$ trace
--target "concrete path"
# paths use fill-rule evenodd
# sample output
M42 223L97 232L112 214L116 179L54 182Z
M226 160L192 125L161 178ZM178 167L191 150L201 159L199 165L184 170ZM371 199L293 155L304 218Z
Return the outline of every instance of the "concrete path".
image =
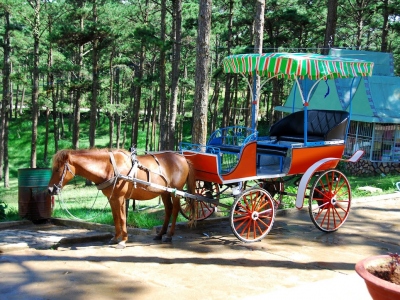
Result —
M260 242L248 244L242 243L233 236L227 219L216 219L202 222L196 229L189 229L183 224L178 226L173 242L168 244L153 241L154 231L131 230L126 249L119 250L107 245L113 227L88 225L80 223L55 221L49 224L34 225L29 222L8 224L0 223L0 299L199 299L296 299L300 297L310 299L350 299L371 300L362 279L354 272L354 263L368 256L390 252L400 252L400 193L385 196L354 200L350 216L344 225L335 233L327 234L320 231L312 224L307 209L279 211L274 226L269 235Z

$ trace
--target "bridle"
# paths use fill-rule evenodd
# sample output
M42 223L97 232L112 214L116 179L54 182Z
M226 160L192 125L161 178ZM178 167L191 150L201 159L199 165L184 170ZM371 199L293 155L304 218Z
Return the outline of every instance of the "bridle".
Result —
M67 163L65 163L64 168L62 175L60 179L60 182L56 185L55 183L54 186L54 193L57 194L61 191L62 187L62 184L67 173L68 170L75 178L75 174L72 171L69 164Z

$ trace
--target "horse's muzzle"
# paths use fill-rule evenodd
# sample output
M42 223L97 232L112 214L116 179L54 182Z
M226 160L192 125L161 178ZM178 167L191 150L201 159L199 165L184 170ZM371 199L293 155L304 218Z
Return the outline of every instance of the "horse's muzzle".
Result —
M56 185L51 186L53 187L48 187L48 194L53 195L58 195L60 193L61 189L62 188L60 188Z

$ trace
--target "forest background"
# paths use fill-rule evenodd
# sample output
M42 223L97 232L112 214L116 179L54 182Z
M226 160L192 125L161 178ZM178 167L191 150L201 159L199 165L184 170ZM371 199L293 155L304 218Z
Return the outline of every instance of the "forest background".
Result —
M146 151L176 149L178 143L186 139L196 143L196 138L184 133L184 124L192 124L192 135L200 130L193 122L193 118L201 114L208 134L217 128L233 125L249 126L251 101L249 89L238 76L222 73L221 60L228 55L254 52L260 1L264 6L262 52L306 52L327 54L330 47L336 47L393 53L395 61L395 75L400 75L400 0L213 0L157 0L0 0L0 41L2 90L0 133L0 178L7 188L10 164L9 143L20 134L9 130L13 124L30 131L32 137L29 167L48 166L51 155L60 149L60 142L68 137L68 148L79 149L82 130L88 131L89 147L96 147L96 131L105 117L108 123L108 147L127 148L138 145L138 135L144 132L145 140L143 147ZM266 128L282 116L272 109L285 100L292 83L275 79L263 87L260 100L259 127ZM205 115L196 102L196 82L201 80L196 61L197 55L206 55L208 79L206 83L210 94L200 103L206 107ZM198 33L205 29L203 9L210 8L210 28L209 39L199 39ZM43 122L44 132L38 131L39 122ZM44 156L37 158L38 146ZM83 120L89 120L89 126L82 126ZM38 134L45 137L38 145ZM199 45L208 51L201 51Z

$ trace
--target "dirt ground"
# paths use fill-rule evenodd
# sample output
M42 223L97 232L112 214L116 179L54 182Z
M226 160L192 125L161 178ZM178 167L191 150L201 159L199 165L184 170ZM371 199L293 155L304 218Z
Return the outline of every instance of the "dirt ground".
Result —
M225 299L264 299L269 298L290 299L301 296L311 299L370 299L363 281L354 271L355 263L368 256L399 251L400 211L398 193L388 198L372 198L354 203L348 220L337 232L329 234L324 233L315 228L308 216L307 210L279 211L274 226L269 235L260 242L245 244L236 239L231 230L228 220L206 221L195 229L188 229L184 224L178 227L172 243L154 242L152 234L130 235L126 248L121 250L109 245L103 240L87 239L95 230L79 230L76 238L46 249L30 244L0 254L0 299ZM57 234L53 224L46 229L26 228L22 229L14 228L16 237L22 241L34 231L56 240Z

